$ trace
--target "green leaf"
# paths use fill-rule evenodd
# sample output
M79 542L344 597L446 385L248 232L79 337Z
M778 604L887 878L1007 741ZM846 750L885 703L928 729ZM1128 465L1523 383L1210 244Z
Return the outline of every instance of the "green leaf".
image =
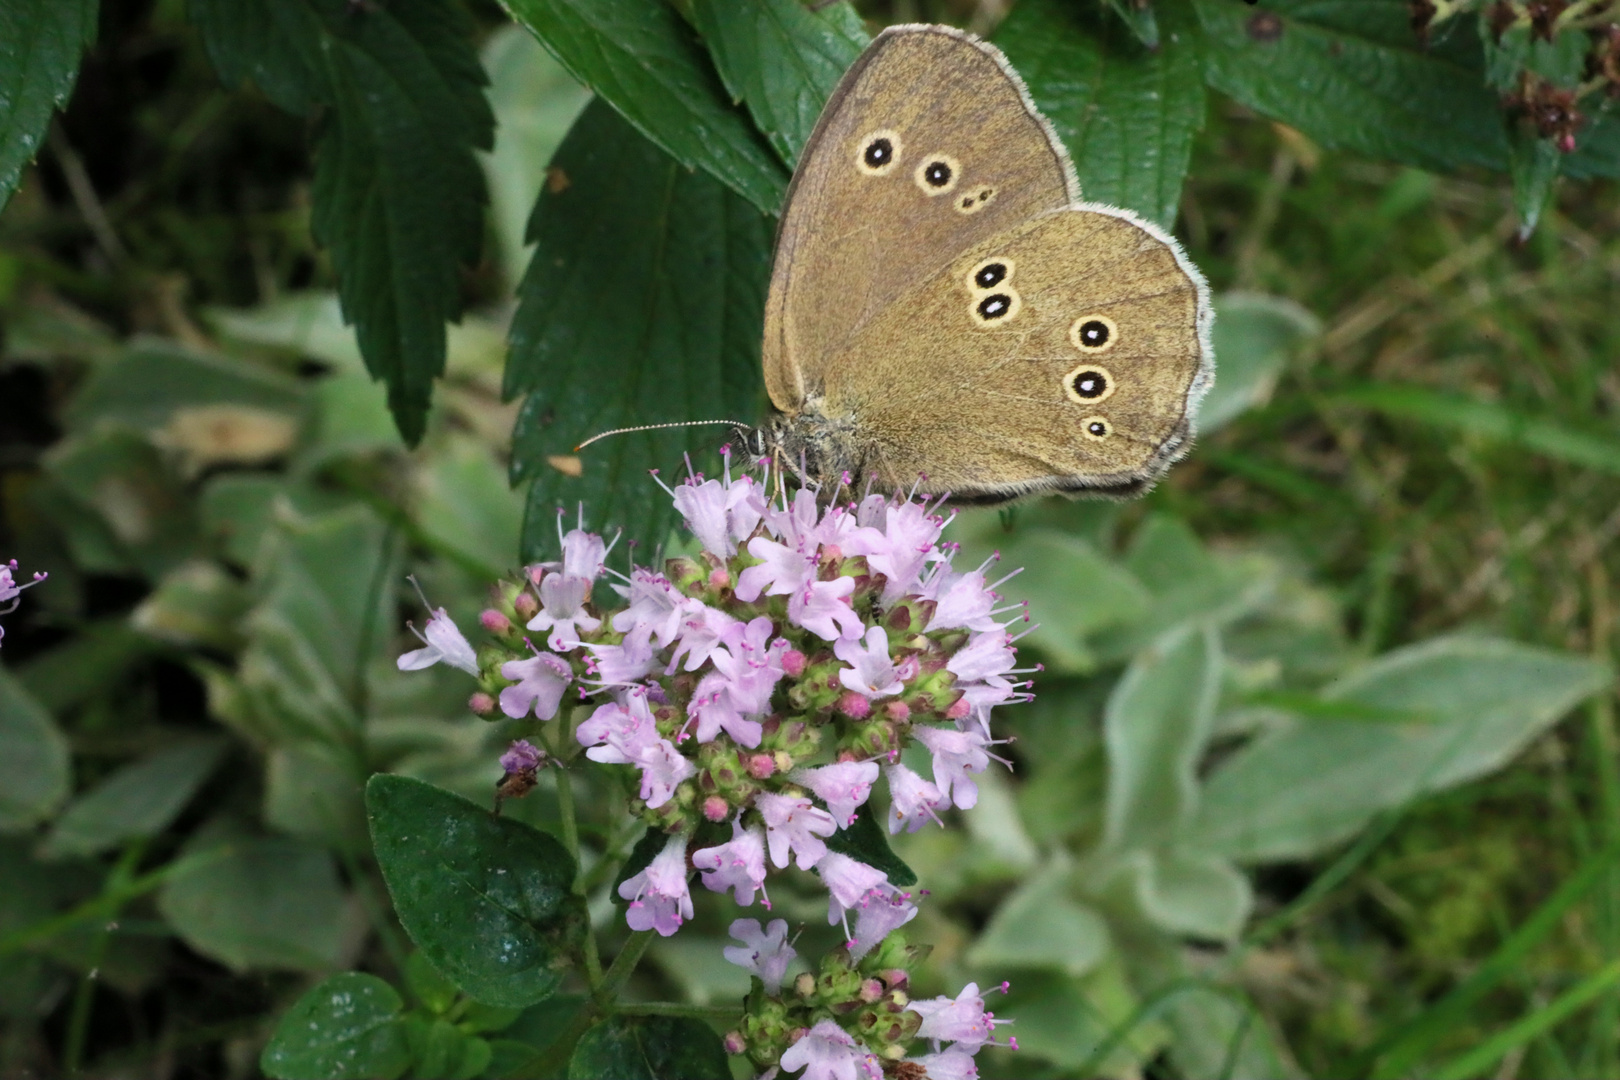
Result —
M414 1061L412 1076L424 1080L470 1080L482 1073L492 1059L491 1045L481 1038L470 1036L445 1019L413 1016L407 1020L406 1030Z
M67 742L50 716L11 673L0 666L0 832L24 832L49 816L70 792L70 755Z
M160 750L115 771L91 790L77 798L53 825L42 846L42 854L49 858L95 855L113 848L127 840L157 835L175 819L219 763L227 744L220 738L206 738L184 742Z
M1096 911L1074 899L1068 886L1074 870L1065 863L1058 863L1037 871L1002 902L964 958L974 967L989 970L1056 970L1075 977L1083 976L1099 964L1112 947L1107 924Z
M65 104L75 83L82 52L94 39L97 25L98 0L9 0L0 6L0 209L5 205L20 180L23 168L32 160L48 128L53 112Z
M308 25L298 4L283 4L270 0L188 0L189 15L222 82L234 88L250 80L281 109L297 114L306 114L322 99L319 77L306 63Z
M403 1001L393 987L375 976L355 971L331 976L304 994L279 1021L259 1060L265 1075L281 1080L363 1080L374 1077L393 1078L403 1074L411 1058L402 1021Z
M998 29L994 39L1026 81L1032 97L1071 149L1085 199L1129 208L1168 229L1174 222L1194 136L1204 123L1205 97L1195 28L1180 16L1166 21L1174 31L1157 51L1146 51L1129 30L1089 4L1067 4L1057 0L1023 0Z
M1326 146L1441 171L1476 164L1502 171L1507 165L1507 148L1496 95L1483 84L1483 62L1477 35L1458 32L1424 47L1410 29L1408 5L1402 0L1278 0L1260 9L1235 0L1193 0L1205 33L1205 72L1210 85L1255 111L1293 126Z
M1491 29L1489 19L1475 20L1484 51L1486 81L1492 88L1505 93L1517 91L1521 71L1528 71L1560 86L1574 88L1579 84L1584 71L1586 56L1591 43L1589 38L1577 32L1565 31L1554 34L1551 41L1540 40L1534 37L1528 22L1508 28L1498 39Z
M1533 738L1580 701L1610 684L1611 672L1585 658L1498 640L1460 637L1435 640L1389 653L1323 691L1324 698L1428 716L1427 721L1370 724L1364 720L1306 719L1260 738L1226 760L1205 783L1200 813L1185 842L1187 849L1249 861L1307 858L1350 836L1380 810L1395 807L1423 794L1454 786L1501 768Z
M280 106L305 115L321 105L311 223L316 240L331 251L345 320L353 324L369 372L387 383L390 407L405 441L413 446L423 435L433 380L445 370L446 320L460 320L461 270L478 262L483 232L484 182L473 151L492 147L494 119L481 91L486 81L471 43L472 23L462 5L452 0L397 0L388 4L352 4L345 0L245 0L193 0L193 12L216 66L227 83L251 76Z
M1564 156L1552 139L1540 137L1533 128L1520 124L1509 135L1509 172L1512 183L1514 208L1520 221L1516 236L1522 241L1528 239L1535 229L1542 214L1551 201ZM1567 34L1561 36L1572 37L1577 35Z
M482 240L485 188L473 151L493 145L493 117L480 91L486 81L470 44L471 23L463 6L450 0L421 0L356 7L339 0L321 0L326 28L319 42L332 109L330 123L317 148L311 224L316 239L330 249L346 319L353 323L369 372L388 383L390 407L406 443L416 445L424 431L433 380L444 371L447 321L461 317L460 268L477 263Z
M325 849L290 839L233 836L209 829L187 846L187 852L227 848L220 856L168 882L158 896L158 908L175 932L193 949L239 972L254 968L324 971L340 966L352 915L330 854Z
M1212 343L1220 364L1219 377L1204 400L1197 421L1198 434L1205 435L1224 426L1243 411L1266 403L1278 378L1293 352L1306 340L1320 334L1320 321L1298 304L1285 298L1254 293L1228 292L1216 298Z
M1561 420L1527 415L1506 404L1471 400L1418 387L1394 385L1367 385L1340 392L1339 400L1375 409L1388 415L1413 420L1485 440L1519 446L1574 465L1620 476L1620 438L1608 431L1572 425Z
M407 959L404 971L405 982L413 996L430 1012L438 1016L447 1012L454 1003L459 993L454 983L441 974L422 952L413 952Z
M506 473L485 442L462 436L454 436L416 472L417 500L413 513L425 535L488 569L486 577L494 577L518 563L523 503L507 484Z
M1020 1052L1053 1062L1068 1075L1119 1077L1142 1074L1144 1065L1163 1047L1168 1035L1162 1021L1150 1017L1130 1027L1122 1041L1099 1062L1092 1060L1114 1031L1134 1017L1139 1003L1125 972L1122 958L1116 951L1081 979L1052 972L1031 973L1013 981L1010 993L995 1007L996 1014L1016 1017ZM1094 1067L1080 1072L1074 1071L1088 1063ZM1033 1072L1020 1060L1021 1069Z
M248 588L216 561L199 559L183 564L165 576L130 616L130 623L136 629L161 641L184 647L211 648L228 654L241 646L240 623L249 606Z
M264 782L263 821L277 831L327 844L340 850L365 851L369 843L363 801L363 780L356 775L351 752L342 747L325 744L300 742L274 747L267 756Z
M255 699L273 743L285 743L292 735L337 746L347 745L360 721L359 710L367 698L366 668L389 652L395 618L392 551L387 531L365 508L353 507L310 520L285 522L261 545L263 599L247 619L251 642L240 663L240 681Z
M1130 861L1136 904L1149 921L1167 932L1213 941L1235 941L1253 908L1253 893L1247 878L1224 858L1173 850L1140 852Z
M1160 34L1154 7L1150 0L1108 0L1108 5L1132 32L1144 48L1155 51L1160 45Z
M1588 126L1576 134L1576 150L1564 158L1562 171L1564 175L1577 179L1620 176L1620 109L1608 104L1590 117Z
M569 1080L713 1080L731 1075L728 1059L719 1037L708 1025L691 1018L615 1016L588 1029L577 1043L566 1072Z
M80 431L99 423L120 423L146 431L161 431L186 411L222 405L298 420L305 410L305 394L297 380L262 367L226 357L205 355L173 345L153 342L138 345L121 352L114 361L96 366L74 396L63 417L70 426Z
M786 190L787 176L741 110L730 101L702 46L672 6L659 0L503 0L505 8L558 58L569 73L617 110L635 129L689 169L704 169L764 213L775 213ZM633 177L628 174L617 178L622 184Z
M916 873L891 849L885 829L878 823L876 812L869 807L857 813L853 822L826 839L828 848L874 867L887 875L891 884L903 889L915 885L918 880Z
M492 34L480 53L490 80L489 96L500 133L493 151L482 159L491 198L491 213L506 285L510 290L520 281L528 258L526 230L531 210L544 182L552 157L591 95L524 28L509 23Z
M1196 811L1198 788L1195 770L1209 735L1221 683L1222 661L1218 634L1212 627L1197 624L1174 630L1137 656L1110 696L1104 715L1104 734L1110 766L1104 844L1117 852L1153 847L1171 840Z
M797 0L693 0L693 19L732 98L744 102L754 122L789 168L793 167L835 85L870 40L846 2L814 13Z
M712 426L617 435L582 452L583 476L572 478L546 462L599 431L636 424L686 420L753 419L758 408L764 291L769 271L769 224L755 209L701 172L692 173L644 139L602 102L591 103L554 159L567 185L541 194L531 231L539 246L519 291L520 304L512 325L505 393L527 394L513 434L513 480L532 480L523 539L524 557L537 558L555 543L557 509L583 502L592 528L621 527L647 551L664 540L675 517L668 497L645 473L659 467L672 478L686 453L714 446L724 438Z
M435 967L470 996L491 1006L524 1007L552 995L558 986L568 949L584 920L582 902L570 892L575 871L574 862L556 839L510 819L498 817L457 795L407 777L378 774L367 783L366 796L376 854L403 927Z

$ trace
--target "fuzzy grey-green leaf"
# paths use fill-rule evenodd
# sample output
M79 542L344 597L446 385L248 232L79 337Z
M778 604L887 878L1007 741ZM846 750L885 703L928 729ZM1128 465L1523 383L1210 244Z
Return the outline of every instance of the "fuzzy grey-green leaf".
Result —
M402 1021L403 1000L393 987L375 976L358 972L348 972L330 977L305 993L282 1017L260 1057L260 1068L274 1080L364 1080L375 1077L388 1078L400 1076L409 1064L410 1054Z

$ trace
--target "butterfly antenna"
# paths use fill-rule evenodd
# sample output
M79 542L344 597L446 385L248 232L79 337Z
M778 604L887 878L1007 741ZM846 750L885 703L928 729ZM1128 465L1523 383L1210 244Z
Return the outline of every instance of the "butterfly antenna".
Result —
M752 425L740 421L730 420L703 420L701 421L673 422L620 428L601 432L585 440L573 448L576 453L591 443L610 436L627 433L705 425L729 425L735 428L752 428Z

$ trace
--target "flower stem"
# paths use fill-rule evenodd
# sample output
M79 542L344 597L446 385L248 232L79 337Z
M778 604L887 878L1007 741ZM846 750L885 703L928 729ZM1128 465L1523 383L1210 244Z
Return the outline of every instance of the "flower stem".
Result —
M654 934L651 929L632 933L604 977L601 985L599 998L604 997L610 1000L615 998L633 973L641 958L649 945Z

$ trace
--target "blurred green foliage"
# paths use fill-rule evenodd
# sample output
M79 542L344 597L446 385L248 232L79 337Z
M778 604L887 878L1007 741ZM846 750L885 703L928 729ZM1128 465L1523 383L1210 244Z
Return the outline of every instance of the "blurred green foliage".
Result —
M366 791L426 783L482 823L510 725L470 717L455 673L397 674L407 573L468 626L491 579L547 543L553 506L586 497L590 513L657 542L670 522L640 470L713 445L703 434L623 439L571 477L568 447L611 424L758 410L757 317L773 209L822 95L875 25L920 15L994 32L1076 153L1086 191L1172 224L1218 289L1218 380L1195 455L1140 504L1039 504L955 523L965 554L1024 569L1002 592L1030 604L1038 699L1005 715L1013 774L990 773L963 827L902 836L895 848L931 893L913 937L935 943L921 990L1009 978L1020 1053L987 1052L985 1075L1163 1077L1469 1074L1619 1076L1620 802L1610 667L1620 501L1618 195L1602 177L1620 172L1620 123L1603 103L1604 6L1545 39L1528 16L1499 35L1463 3L1418 36L1402 2L1152 4L895 7L761 3L513 0L509 10L554 56L491 7L432 2L108 5L93 35L86 4L0 0L0 193L17 189L0 221L0 553L52 575L7 622L0 717L0 1073L443 1076L613 1075L628 1044L657 1045L672 1069L713 1067L692 1020L620 1017L554 1060L582 1005L523 919L510 926L536 964L519 990L463 965L466 925L423 926L449 879L371 842ZM649 951L627 992L685 1002L719 1024L747 982L719 958L728 905L700 902L696 921ZM637 838L610 777L574 787L589 919L610 950L626 937L607 890ZM546 844L566 818L546 775L468 863L555 866ZM776 896L810 947L831 944L813 888Z

